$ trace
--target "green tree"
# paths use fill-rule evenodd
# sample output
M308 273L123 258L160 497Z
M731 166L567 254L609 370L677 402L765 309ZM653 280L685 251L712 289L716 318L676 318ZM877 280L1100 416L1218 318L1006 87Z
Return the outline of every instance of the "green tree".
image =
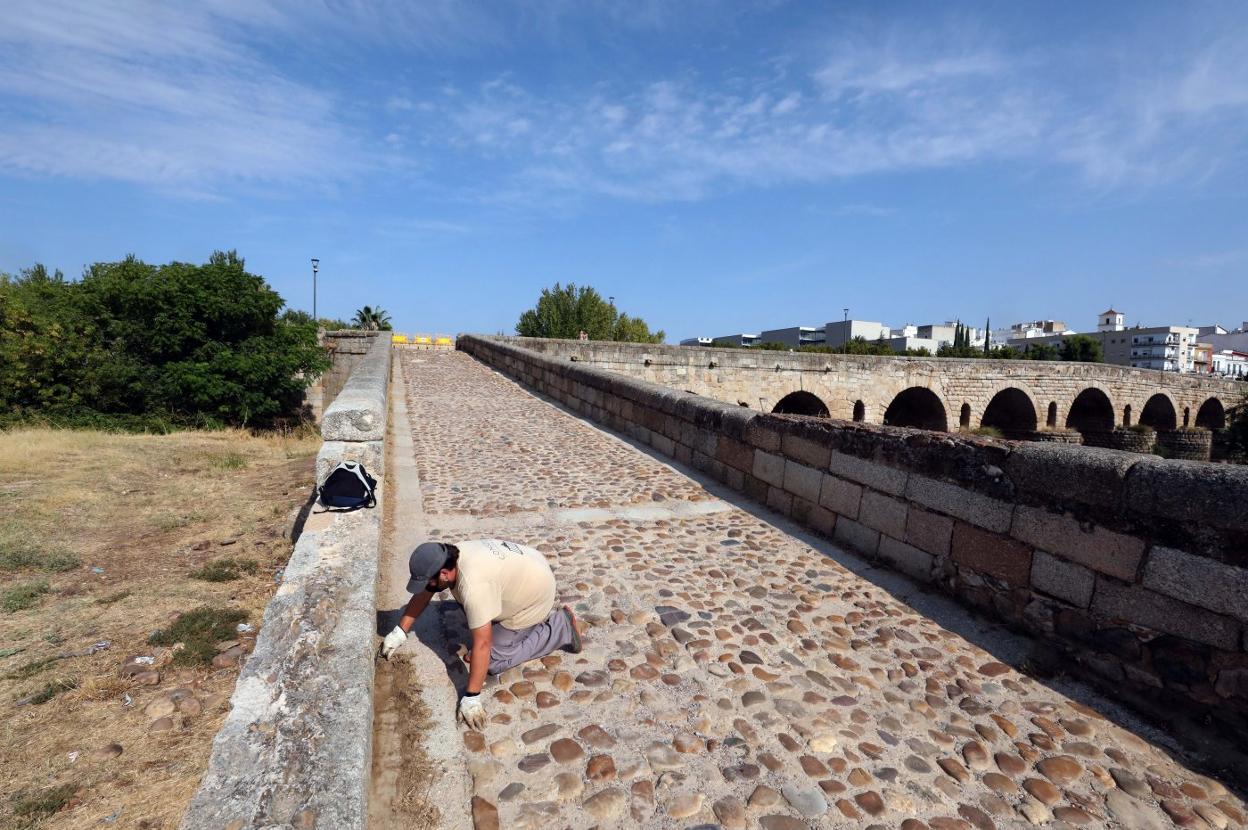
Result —
M1104 358L1101 342L1095 338L1080 333L1063 339L1060 349L1060 358L1064 361L1095 362L1103 362Z
M234 253L215 252L203 266L179 262L154 267L131 256L119 262L92 264L77 283L38 267L0 282L0 403L10 415L37 413L82 421L90 413L181 422L202 421L237 424L260 424L297 413L306 385L329 364L317 342L315 325L295 317L279 316L284 301Z
M388 331L392 330L391 320L387 312L379 306L376 308L366 305L356 311L355 315L351 322L353 328L369 331Z
M1022 353L1022 358L1029 360L1048 360L1055 361L1061 359L1061 354L1059 349L1056 345L1041 343L1027 344Z
M663 331L651 332L644 320L620 313L613 303L607 302L593 287L570 284L566 286L557 283L551 288L543 289L535 307L522 313L516 326L516 333L522 336L567 339L577 339L582 331L592 340L652 343L662 343L666 337Z

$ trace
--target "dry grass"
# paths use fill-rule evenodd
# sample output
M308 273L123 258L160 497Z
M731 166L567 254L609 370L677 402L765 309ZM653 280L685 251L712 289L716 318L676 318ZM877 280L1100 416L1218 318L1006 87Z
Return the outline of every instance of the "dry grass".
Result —
M290 550L288 524L309 493L316 436L255 436L241 431L154 436L47 430L0 431L0 595L19 597L15 610L0 613L0 826L51 828L121 827L174 829L205 768L212 738L221 723L238 670L175 664L173 648L147 643L154 632L170 628L178 614L200 608L237 610L256 626ZM175 714L173 730L151 733L143 707L158 695L183 687L204 704L202 714ZM161 678L157 686L138 686L118 674L122 663L131 655L152 655ZM237 578L220 583L193 579L190 574L225 561ZM112 742L125 748L119 757L103 759L94 752ZM108 640L111 647L88 654L91 645ZM47 593L20 587L47 583Z

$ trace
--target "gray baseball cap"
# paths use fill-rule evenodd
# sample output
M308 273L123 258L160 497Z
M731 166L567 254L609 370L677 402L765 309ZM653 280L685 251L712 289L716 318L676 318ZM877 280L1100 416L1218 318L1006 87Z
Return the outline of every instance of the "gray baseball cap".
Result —
M416 547L409 557L409 566L410 580L407 586L408 593L416 593L425 590L429 580L438 574L447 559L447 549L442 543L426 542Z

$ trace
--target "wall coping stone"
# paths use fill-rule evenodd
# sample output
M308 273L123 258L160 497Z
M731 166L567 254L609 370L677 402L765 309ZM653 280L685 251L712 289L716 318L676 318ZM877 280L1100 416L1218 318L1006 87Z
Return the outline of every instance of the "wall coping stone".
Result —
M322 437L327 441L381 441L385 437L388 403L387 394L392 346L385 338L375 338L369 351L352 372L342 390L322 416Z

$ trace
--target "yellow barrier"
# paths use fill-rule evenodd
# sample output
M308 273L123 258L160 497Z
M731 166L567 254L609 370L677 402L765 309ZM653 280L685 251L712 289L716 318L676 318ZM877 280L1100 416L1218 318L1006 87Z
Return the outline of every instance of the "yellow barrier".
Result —
M406 344L409 342L407 336L402 334L392 334L392 344Z
M453 339L445 336L441 336L435 339L435 345L453 345Z

